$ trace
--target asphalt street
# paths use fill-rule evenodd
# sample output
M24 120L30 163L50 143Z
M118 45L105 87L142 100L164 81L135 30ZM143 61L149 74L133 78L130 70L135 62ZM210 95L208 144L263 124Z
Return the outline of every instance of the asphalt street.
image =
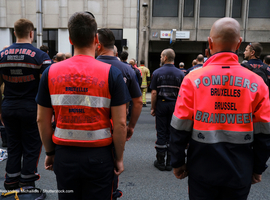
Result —
M162 172L155 168L153 164L155 159L155 148L154 148L156 139L155 120L150 114L150 104L147 104L147 107L143 107L141 115L135 128L134 136L126 143L124 155L124 160L125 170L119 178L119 188L123 193L121 200L188 200L188 190L187 179L181 180L176 179L171 171L164 171ZM44 169L44 162L45 154L43 148L40 158L38 169L41 176L40 180L36 182L36 186L47 191L47 200L57 200L57 189L55 176L53 172ZM270 168L263 175L262 182L252 186L248 200L270 200ZM2 193L4 189L3 182L4 182L5 168L6 161L0 162L0 190ZM270 164L268 160L268 165Z

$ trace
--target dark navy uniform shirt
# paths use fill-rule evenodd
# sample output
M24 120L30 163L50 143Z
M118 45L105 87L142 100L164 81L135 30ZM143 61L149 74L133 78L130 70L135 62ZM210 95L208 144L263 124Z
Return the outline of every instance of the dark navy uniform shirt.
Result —
M163 66L157 69L153 72L150 87L153 90L157 90L157 99L163 99L169 101L176 101L180 86L185 75L184 74L179 68L177 68L172 64L164 64Z
M128 91L126 86L123 81L122 75L120 70L113 66L111 66L109 73L108 84L109 82L109 91L111 95L111 106L118 106L127 103L127 102L131 101L131 99ZM49 68L47 68L44 72L40 81L40 83L38 93L36 97L36 102L40 105L44 107L48 107L50 108L52 107L50 94L48 84L48 76Z
M35 98L37 93L40 79L40 74L51 64L51 60L48 54L34 47L28 43L15 43L0 52L0 73L2 77L5 84L4 95L4 100L1 107L7 106L11 106L15 109L18 107L36 106Z
M123 78L126 84L130 94L131 98L136 98L141 96L141 91L137 81L136 80L136 75L134 71L129 64L124 63L118 60L117 57L111 56L98 56L96 59L103 62L110 64L116 67L122 72Z
M186 73L186 75L191 71L197 68L199 68L203 66L203 64L199 64L195 65L187 70Z

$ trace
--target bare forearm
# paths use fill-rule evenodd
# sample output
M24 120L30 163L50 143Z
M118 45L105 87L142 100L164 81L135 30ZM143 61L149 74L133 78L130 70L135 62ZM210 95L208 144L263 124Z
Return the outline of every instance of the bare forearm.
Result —
M139 98L134 98L132 99L133 103L131 114L131 115L128 127L134 129L138 119L141 113L143 103L142 101L142 97L137 97Z
M127 133L125 124L121 124L123 125L114 126L113 139L113 141L115 149L116 157L115 156L116 161L122 161L123 159L123 155L126 139L126 133Z
M154 110L155 110L156 106L157 97L157 93L156 90L152 90L151 95L151 109Z
M52 109L43 107L39 105L38 104L38 109L37 122L41 139L44 146L46 152L50 152L54 150L55 146L52 140L52 137L53 131L51 123L52 113L53 113Z

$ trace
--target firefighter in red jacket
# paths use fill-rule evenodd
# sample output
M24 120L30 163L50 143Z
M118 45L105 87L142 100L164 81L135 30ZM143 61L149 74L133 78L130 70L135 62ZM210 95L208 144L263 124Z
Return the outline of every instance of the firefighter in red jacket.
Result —
M58 190L71 190L71 193L59 193L59 199L90 199L110 200L112 195L113 173L119 176L124 169L123 162L123 153L126 137L126 105L131 99L121 73L116 67L95 60L95 47L98 42L97 31L97 25L93 16L86 12L80 12L71 16L68 23L70 41L74 46L74 56L67 60L54 64L47 70L43 74L36 100L38 104L38 124L42 141L46 151L45 168L51 170L53 169L56 175ZM51 126L51 120L53 109L55 113L56 128L54 134ZM114 125L113 138L111 132L111 126L110 119L111 117ZM112 150L112 142L113 140L115 151L115 156L113 159Z
M257 183L261 181L261 174L266 170L266 162L269 158L270 140L270 107L267 86L260 77L247 69L242 67L238 62L238 56L234 53L240 46L242 39L240 36L240 26L238 22L231 18L223 18L216 21L212 27L208 39L209 45L212 55L206 62L201 69L196 70L187 75L182 83L171 122L171 135L170 148L172 155L172 159L171 163L174 169L174 173L177 178L184 179L188 174L189 194L190 199L247 199L250 189L252 183ZM188 142L187 163L185 161L185 149Z

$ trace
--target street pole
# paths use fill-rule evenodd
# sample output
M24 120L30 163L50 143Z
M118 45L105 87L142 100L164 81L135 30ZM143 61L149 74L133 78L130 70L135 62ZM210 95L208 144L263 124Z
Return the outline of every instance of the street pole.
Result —
M42 10L42 0L36 0L37 12L36 10L37 24L36 28L37 42L37 47L38 49L41 45L42 47L43 41L43 35L42 37L43 29L43 24L42 13L43 15Z

